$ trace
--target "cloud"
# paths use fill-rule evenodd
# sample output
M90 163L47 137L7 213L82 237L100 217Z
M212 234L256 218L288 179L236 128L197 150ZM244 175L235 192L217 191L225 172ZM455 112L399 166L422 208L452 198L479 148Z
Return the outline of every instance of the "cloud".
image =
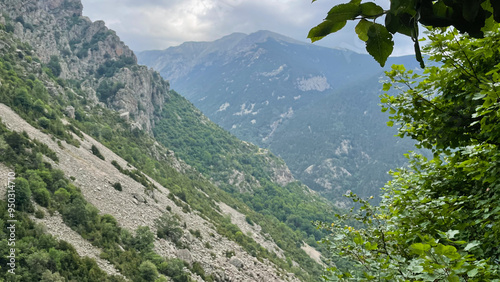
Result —
M140 1L132 0L82 0L84 7L83 14L94 20L104 20L109 28L115 30L122 40L134 50L139 51L151 49L164 49L171 46L175 46L187 41L212 41L234 32L252 33L258 30L270 30L308 43L307 35L310 28L320 23L333 4L328 1L318 1L312 4L309 0L144 0ZM354 32L354 25L348 25L345 29L334 35L329 36L315 44L324 46L345 48L364 53L364 43L359 40ZM397 38L395 54L407 54L412 52L411 40L402 41Z

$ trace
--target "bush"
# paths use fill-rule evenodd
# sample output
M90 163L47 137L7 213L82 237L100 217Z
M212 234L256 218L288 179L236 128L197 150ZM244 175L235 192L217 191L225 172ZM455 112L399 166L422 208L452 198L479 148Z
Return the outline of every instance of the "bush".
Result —
M122 191L122 187L121 183L117 182L113 184L113 188L119 191Z
M96 93L98 97L101 102L106 102L108 98L115 96L118 91L123 88L124 88L124 84L120 82L109 82L105 80L101 82L96 90Z
M45 216L45 214L43 210L39 209L38 208L35 212L35 217L39 219L43 219Z
M118 163L116 160L114 160L110 163L121 172L123 173L123 169Z
M168 261L164 268L161 269L162 273L168 276L173 278L173 281L184 282L188 282L189 278L188 274L183 271L184 266L185 266L183 261L179 259L175 258Z
M152 262L148 261L144 261L139 267L140 276L146 281L155 281L155 280L158 276L158 272L156 267Z
M200 238L198 239L202 238L202 236L199 230L195 230L189 229L189 232L194 236L197 238Z
M48 62L47 67L55 77L58 77L61 73L62 69L59 61L59 57L57 56L51 56L50 59L49 64Z
M5 26L5 31L9 33L13 33L14 31L14 27L11 23L7 23Z
M94 145L92 145L91 150L93 154L103 160L105 160L104 156L100 153L99 149Z
M39 204L44 207L48 207L51 199L50 192L45 188L40 188L33 191L32 190L34 200Z
M49 128L50 124L50 120L44 117L41 117L38 121L38 123L42 128L47 129Z
M194 262L191 268L191 271L196 274L198 274L201 278L205 280L205 271L199 262Z
M165 239L170 238L176 244L180 238L181 238L183 234L183 230L178 226L180 226L179 219L165 212L162 216L155 220L155 225L157 229L157 237Z
M70 198L71 195L70 194L65 188L59 188L54 194L54 200L59 203L62 204L64 204L68 202Z

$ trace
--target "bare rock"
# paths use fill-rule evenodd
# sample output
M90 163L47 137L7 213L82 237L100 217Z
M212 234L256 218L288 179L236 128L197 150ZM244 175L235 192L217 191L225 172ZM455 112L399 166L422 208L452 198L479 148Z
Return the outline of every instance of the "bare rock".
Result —
M190 264L193 262L192 257L190 251L186 249L181 249L177 251L177 256L178 258L187 262Z
M70 118L74 119L75 117L75 108L72 106L67 106L65 109L65 114Z
M239 259L235 257L232 257L229 261L229 263L235 266L236 268L241 269L245 266L244 265L243 262Z

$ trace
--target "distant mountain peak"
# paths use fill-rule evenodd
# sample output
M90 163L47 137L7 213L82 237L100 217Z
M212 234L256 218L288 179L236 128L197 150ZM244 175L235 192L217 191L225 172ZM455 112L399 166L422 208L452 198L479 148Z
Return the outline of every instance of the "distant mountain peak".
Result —
M298 40L292 38L272 31L266 30L260 30L255 32L248 35L248 37L256 40L256 42L261 42L267 40L269 37L278 41L282 41L297 44L308 44L308 43Z

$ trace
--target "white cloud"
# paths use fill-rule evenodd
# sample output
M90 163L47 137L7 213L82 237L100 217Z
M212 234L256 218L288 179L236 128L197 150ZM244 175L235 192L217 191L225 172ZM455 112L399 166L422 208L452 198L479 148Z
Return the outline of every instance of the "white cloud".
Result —
M320 23L332 6L336 4L329 1L319 1L312 3L308 0L140 0L82 0L84 7L83 14L94 20L104 20L109 27L117 32L121 39L135 51L154 49L164 49L171 46L175 46L187 41L211 41L234 32L252 33L258 30L270 30L302 41L309 42L307 36L309 29ZM334 35L329 36L315 44L324 46L345 48L364 53L364 43L359 40L354 31L354 25L350 24L343 30ZM395 54L407 54L412 52L411 41L408 37L404 42L397 41Z

